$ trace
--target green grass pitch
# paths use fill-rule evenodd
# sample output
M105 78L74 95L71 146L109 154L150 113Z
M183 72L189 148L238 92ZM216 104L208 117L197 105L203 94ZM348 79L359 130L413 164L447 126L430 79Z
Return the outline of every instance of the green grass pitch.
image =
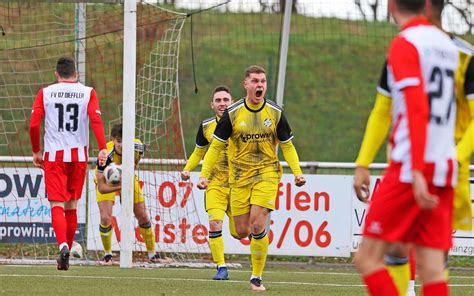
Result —
M117 267L71 266L69 271L57 271L55 266L13 266L1 265L0 270L0 295L99 295L222 295L251 295L255 293L250 290L248 281L250 272L247 268L230 270L231 279L227 281L216 281L210 280L214 273L214 269L190 269L164 268L146 269L142 268L122 269ZM312 269L268 268L264 274L264 283L267 288L266 295L367 295L358 274L353 269ZM474 273L451 272L450 283L451 295L474 295ZM421 287L417 286L417 296Z

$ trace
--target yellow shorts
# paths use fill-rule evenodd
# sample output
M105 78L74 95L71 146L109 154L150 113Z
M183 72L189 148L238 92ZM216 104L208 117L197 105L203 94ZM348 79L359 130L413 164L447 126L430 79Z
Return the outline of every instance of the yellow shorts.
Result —
M250 205L257 205L273 211L275 208L275 201L278 189L279 182L279 178L268 178L266 179L257 181L241 187L232 187L230 195L231 197L231 208L232 216L237 216L246 214L250 212Z
M134 189L135 187L134 194L134 203L136 204L142 202L144 202L144 198L143 194L139 180L137 176L135 176L134 183ZM105 194L101 194L97 189L97 185L96 187L96 198L97 202L106 201L115 201L115 199L116 195L120 195L119 192L114 192Z
M469 162L463 162L459 164L458 184L455 189L454 203L453 216L453 228L457 230L464 230L468 231L472 230L472 213L470 191L470 184L469 179L470 175L469 168Z
M205 208L209 215L209 220L224 220L224 214L230 210L230 189L225 187L215 186L210 186L205 193Z

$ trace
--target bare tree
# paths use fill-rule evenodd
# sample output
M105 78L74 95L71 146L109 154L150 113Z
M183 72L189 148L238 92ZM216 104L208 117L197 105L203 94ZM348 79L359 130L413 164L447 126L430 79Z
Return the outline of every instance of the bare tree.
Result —
M372 13L372 20L375 21L378 19L378 14L379 10L378 10L380 2L379 0L368 1L354 0L354 3L361 14L364 20L368 20L368 16L367 15L365 6L367 5L370 9Z
M474 8L474 1L472 0L465 0L465 5L463 6L459 2L453 3L455 1L447 0L445 3L446 6L450 6L454 8L460 15L462 19L468 27L469 28L467 32L471 33L473 32L474 24L473 14Z
M284 12L285 10L286 4L286 0L279 0L279 4L280 12ZM298 13L296 5L297 5L297 0L293 0L292 5L292 13L298 14L296 13ZM277 11L276 9L275 11Z
M271 4L268 0L259 0L259 1L261 12L271 11L274 12L284 12L286 5L286 0L280 0L276 3ZM292 13L298 13L297 8L297 0L293 0L292 7Z

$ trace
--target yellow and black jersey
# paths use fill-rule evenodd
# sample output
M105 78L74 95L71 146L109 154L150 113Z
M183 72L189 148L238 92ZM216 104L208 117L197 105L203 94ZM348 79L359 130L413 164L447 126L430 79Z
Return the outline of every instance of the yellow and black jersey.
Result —
M264 178L273 176L277 178L281 177L282 169L277 156L276 146L279 142L284 143L290 141L293 137L291 129L281 108L271 101L265 99L259 108L255 109L248 105L245 99L241 99L228 108L217 125L214 136L217 140L228 143L229 173L229 182L234 187L243 186L253 182L258 181Z
M213 170L212 170L210 175L208 179L210 186L215 185L226 187L230 186L229 185L229 175L228 166L227 149L221 150L221 152ZM214 131L215 131L219 119L215 116L213 117L202 121L196 136L196 146L199 148L205 148L209 145L212 140Z
M385 61L379 81L377 88L377 93L390 98L391 96L391 92L390 88L388 84L388 76L387 61Z
M109 141L106 145L107 153L108 151L108 156L106 162L104 166L100 166L100 165L97 159L96 166L96 170L102 173L107 166L111 163L120 164L122 163L122 155L117 152L116 152L113 141ZM144 154L145 150L145 145L138 139L134 139L134 145L135 161L137 162L139 157L140 157Z
M465 41L457 37L452 37L453 42L459 48L459 61L458 68L455 75L456 89L457 116L456 121L455 140L457 144L460 141L468 127L471 119L470 109L468 105L468 100L474 100L474 59L473 61L474 48Z

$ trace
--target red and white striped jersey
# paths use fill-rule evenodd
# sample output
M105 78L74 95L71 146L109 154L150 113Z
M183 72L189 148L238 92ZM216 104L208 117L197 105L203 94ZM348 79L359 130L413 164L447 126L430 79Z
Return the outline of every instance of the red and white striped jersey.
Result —
M89 135L89 120L90 118L92 128L99 144L99 149L105 149L105 139L98 100L95 92L93 88L85 86L78 82L60 82L44 88L39 91L37 96L33 105L32 116L30 123L30 135L33 152L39 152L39 128L44 114L44 128L45 132L44 137L44 159L50 161L59 161L68 162L87 161L88 157Z
M409 22L392 42L388 57L388 81L392 99L392 118L393 126L390 139L392 145L391 160L395 163L401 164L400 181L406 183L412 183L412 170L417 169L423 171L429 183L442 187L455 185L457 172L454 137L456 111L454 79L458 61L458 51L448 35L432 25L425 18L418 18Z

